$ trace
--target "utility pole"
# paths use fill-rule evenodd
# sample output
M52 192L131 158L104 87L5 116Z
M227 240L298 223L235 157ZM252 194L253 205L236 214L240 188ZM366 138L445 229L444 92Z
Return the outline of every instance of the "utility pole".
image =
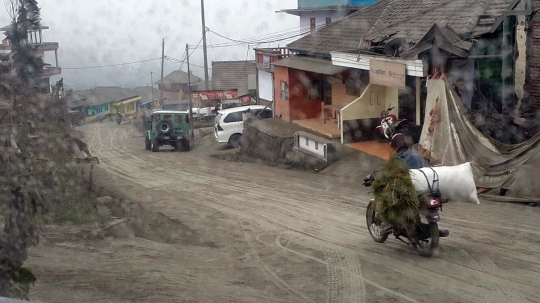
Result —
M163 37L162 44L162 56L161 73L161 83L160 96L159 105L162 105L163 97L163 89L164 85L163 81L164 73L164 56L165 58L164 51L164 46L165 44L164 39Z
M209 79L208 66L207 53L206 32L205 20L204 5L204 0L201 0L201 11L202 17L203 45L204 62L205 82L205 90L209 90Z
M154 98L153 85L153 72L151 72L151 94L152 98L151 103L153 107L154 102Z
M189 102L189 115L190 133L191 139L190 137L191 147L194 147L194 138L193 117L193 105L192 101L191 80L191 73L189 59L189 46L190 45L186 44L187 68L188 70L188 82Z

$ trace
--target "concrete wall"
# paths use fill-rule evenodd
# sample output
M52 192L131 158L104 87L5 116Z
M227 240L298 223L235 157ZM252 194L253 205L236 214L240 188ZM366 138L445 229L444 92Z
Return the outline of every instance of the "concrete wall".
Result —
M326 18L331 18L331 22L334 22L340 20L345 16L345 12L337 11L339 12L323 11L317 12L303 12L300 17L300 26L302 31L306 31L310 29L310 19L315 17L316 21L316 27L322 26L326 24Z
M322 110L321 99L307 99L307 88L313 80L320 78L318 74L311 73L292 69L289 69L290 91L290 120L300 120L318 118L321 116Z
M294 137L279 137L270 135L253 126L248 122L244 124L244 129L242 137L242 146L241 148L242 152L254 157L259 158L271 163L277 163L279 158L284 158L286 153L293 150L294 142Z
M288 100L283 100L281 92L281 82L283 81L289 84L289 88L290 86L289 79L288 68L285 67L275 66L274 73L274 87L275 109L275 115L280 116L284 120L290 122L290 104Z

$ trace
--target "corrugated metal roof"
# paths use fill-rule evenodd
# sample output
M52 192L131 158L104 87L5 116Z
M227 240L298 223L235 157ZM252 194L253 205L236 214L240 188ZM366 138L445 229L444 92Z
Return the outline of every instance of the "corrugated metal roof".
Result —
M322 74L330 75L334 75L340 73L349 69L349 68L337 66L332 65L332 61L317 58L297 56L292 56L280 60L273 63L272 64L276 66L282 66L300 70Z
M339 21L322 28L313 33L299 39L288 45L290 49L322 54L328 54L332 51L359 49L360 39L383 43L394 37L406 37L408 43L417 43L434 24L438 24L442 27L448 25L456 31L462 37L471 37L488 32L492 24L483 17L487 14L499 17L512 0L382 0L375 4L350 15Z

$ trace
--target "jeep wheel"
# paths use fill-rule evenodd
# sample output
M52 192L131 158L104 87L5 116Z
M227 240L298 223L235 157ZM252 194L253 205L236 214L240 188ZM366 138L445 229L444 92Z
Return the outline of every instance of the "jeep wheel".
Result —
M182 151L190 151L191 148L190 141L186 139L183 139L179 142L181 142L181 147Z
M240 147L241 143L241 139L242 135L240 134L235 134L231 136L228 143L231 147L236 148Z
M159 148L160 148L159 144L159 140L157 138L153 138L151 142L151 148L152 152L159 152Z
M145 149L147 150L151 150L152 146L152 144L149 138L148 139L148 135L146 135L145 138Z

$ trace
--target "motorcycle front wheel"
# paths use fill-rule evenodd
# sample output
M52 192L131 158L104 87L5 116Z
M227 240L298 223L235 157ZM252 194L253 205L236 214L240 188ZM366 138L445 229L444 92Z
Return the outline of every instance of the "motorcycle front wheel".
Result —
M424 257L432 257L434 253L438 248L439 244L439 231L438 226L436 222L432 222L423 226L428 229L429 234L429 238L423 239L419 234L415 235L411 242L418 254Z
M389 233L384 233L384 229L386 225L378 218L375 208L374 202L370 202L367 207L366 212L366 222L368 230L371 236L375 242L379 243L383 243L387 240Z
M373 135L377 141L384 143L389 143L390 141L390 139L386 138L385 134L384 133L384 129L383 131L382 127L377 127L374 131Z

